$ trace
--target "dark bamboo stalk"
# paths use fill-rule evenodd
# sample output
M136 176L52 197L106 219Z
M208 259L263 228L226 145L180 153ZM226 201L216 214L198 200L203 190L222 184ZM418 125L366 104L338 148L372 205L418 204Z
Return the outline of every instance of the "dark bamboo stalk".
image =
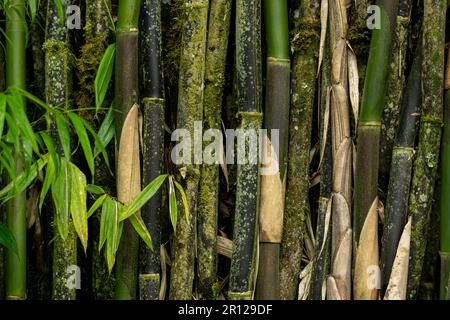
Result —
M187 17L184 25L180 66L177 119L177 128L187 129L192 138L194 135L195 121L203 122L203 95L208 13L209 0L186 0ZM186 164L186 175L182 182L185 191L188 197L189 211L189 219L179 218L174 241L170 286L170 300L192 299L192 292L194 276L195 256L195 232L197 221L197 210L198 192L200 177L200 167L196 164Z
M116 96L115 101L117 109L116 125L117 137L121 137L122 127L127 116L132 108L138 101L138 24L141 6L141 0L119 0L118 19L116 30ZM116 257L116 278L115 299L122 300L136 299L137 295L138 275L138 258L139 242L138 235L135 231L130 222L128 220L124 222L123 231L118 251ZM132 186L126 185L121 180L121 170L130 170L130 168L121 167L120 161L118 161L117 174L117 190L118 200L126 204L135 197L140 187L140 178ZM132 159L138 162L133 162L133 166L139 166L139 159ZM139 168L131 169L136 173L140 172ZM128 155L130 158L134 155Z
M309 151L311 147L311 135L316 84L317 56L320 34L320 23L319 16L320 8L319 1L310 0L302 2L296 10L300 13L298 17L293 18L295 39L293 43L294 53L292 68L292 91L290 109L289 132L289 151L287 169L287 182L280 261L280 298L292 300L296 299L297 295L302 256L306 217L310 209L308 197L309 193Z
M46 101L51 106L60 108L65 110L70 109L71 101L72 71L73 57L70 49L68 31L64 23L61 22L54 1L48 1L47 14L47 37L44 44L46 76ZM54 228L55 232L55 238L53 242L53 283L52 298L58 300L72 300L76 299L76 289L66 285L68 268L73 265L77 265L77 237L71 219L69 219L68 236L64 239L60 236L56 227ZM59 142L59 135L55 125L51 126L51 134L54 140L57 141L58 151L61 156L64 154Z
M445 23L447 2L443 0L424 0L423 38L422 97L422 109L420 122L419 143L413 169L414 171L409 201L408 213L412 218L412 226L407 298L412 299L417 297L421 276L428 236L429 219L433 201L434 189L438 172L438 165L440 150L442 122L443 118L443 95L445 47Z
M237 0L236 5L236 70L238 115L240 120L239 128L245 132L249 130L255 130L257 134L262 125L262 116L261 112L262 98L261 51L261 12L260 1L254 0ZM233 245L228 298L233 299L249 299L253 298L255 265L256 227L258 218L259 204L259 158L255 161L237 165L236 202L233 232ZM249 156L250 146L246 143L238 147L238 153L248 155L247 161L258 157L258 153Z
M165 110L164 87L161 52L162 48L161 39L161 5L160 0L144 0L141 15L141 50L140 61L142 69L142 77L141 92L143 111L143 141L142 162L143 167L142 182L144 187L164 172L164 114ZM161 225L162 203L162 189L142 208L142 216L150 233L155 251L150 250L141 240L140 247L139 284L139 299L144 300L158 300L160 288L160 266Z
M422 60L421 46L419 46L409 75L407 85L403 99L401 117L392 154L392 158L389 185L385 210L385 218L383 230L381 257L381 268L383 276L383 291L385 291L389 282L394 261L397 252L397 248L407 220L408 203L415 149L415 140L417 132L418 112L420 112L421 98L421 82Z
M450 191L450 109L450 54L448 55L445 79L445 102L443 135L441 149L441 181L440 214L440 255L441 261L440 284L440 300L450 300L450 203L448 195Z
M219 164L210 165L204 164L202 170L199 190L198 221L198 293L200 299L217 299L219 285L217 277L217 246L219 189ZM223 92L225 83L225 71L230 25L232 0L212 0L210 6L209 21L206 56L204 110L204 130L211 129L221 130Z

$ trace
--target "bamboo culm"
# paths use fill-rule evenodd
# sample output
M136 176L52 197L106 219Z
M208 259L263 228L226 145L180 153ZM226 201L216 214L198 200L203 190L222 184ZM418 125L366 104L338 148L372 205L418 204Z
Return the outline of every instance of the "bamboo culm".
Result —
M195 121L203 122L203 98L207 29L209 0L187 0L185 4L187 17L184 24L180 64L177 118L177 128L186 129L193 138ZM195 258L195 245L191 245L196 240L197 208L200 175L200 167L196 164L187 164L185 177L181 177L181 183L187 195L189 208L189 219L182 218L178 219L173 247L169 298L173 300L191 299L193 289Z
M424 0L423 40L422 94L422 108L419 133L419 143L413 168L413 176L409 202L408 213L412 220L411 242L409 266L407 298L412 299L417 296L421 278L425 252L427 244L429 220L433 202L434 189L438 172L438 164L440 152L441 135L443 116L443 97L445 46L445 25L447 2L443 0Z
M203 165L199 189L198 222L198 294L200 299L216 299L218 295L217 260L218 207L219 203L219 165ZM221 118L223 93L225 82L225 71L230 25L232 0L211 0L210 5L209 22L206 54L204 108L204 130L211 129L221 130Z
M236 201L233 234L233 249L231 263L228 299L252 299L254 291L256 240L259 206L259 162L257 158L260 150L253 150L249 155L250 149L247 143L238 152L249 156L247 164L237 164ZM245 130L254 130L258 132L262 125L262 115L261 111L262 101L262 86L260 17L261 13L260 1L254 0L237 0L236 5L236 70L238 115L240 123L239 128Z

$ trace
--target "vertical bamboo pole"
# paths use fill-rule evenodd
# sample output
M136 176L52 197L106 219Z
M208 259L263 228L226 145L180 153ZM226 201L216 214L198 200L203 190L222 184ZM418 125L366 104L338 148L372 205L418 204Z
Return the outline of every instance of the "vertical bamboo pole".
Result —
M211 165L203 164L199 189L198 222L198 293L200 299L215 299L218 295L217 262L217 237L219 193L219 168L218 164ZM205 74L204 117L204 130L211 129L221 130L221 118L223 93L225 82L225 71L231 15L232 0L212 0L209 16Z
M140 60L142 71L142 78L141 91L143 111L143 148L142 152L143 170L142 182L145 187L164 172L164 114L165 110L164 87L161 52L162 48L161 39L161 0L144 0L141 15L141 47ZM139 299L144 300L159 300L160 282L160 258L161 232L162 190L159 190L142 209L142 217L151 235L154 251L151 251L141 240L140 247L139 284Z
M262 98L261 55L261 13L260 0L237 0L236 5L236 70L238 115L240 120L240 128L243 132L254 131L258 134L262 124L262 116L261 112ZM233 299L251 299L253 295L255 264L256 229L259 207L259 170L258 159L252 163L250 158L258 157L258 153L248 156L246 164L237 164L236 202L233 237L233 245L228 298ZM246 142L245 146L238 146L238 152L248 155L250 147Z
M193 138L195 122L203 120L203 97L206 45L209 0L186 0L186 12L187 16L184 25L180 66L178 102L177 128L187 129ZM186 175L182 182L183 186L188 198L189 210L189 220L182 218L178 219L178 223L174 243L170 285L170 299L178 300L185 299L191 299L194 276L195 254L195 233L197 221L197 209L198 191L200 176L200 167L196 164L187 164L186 169Z
M0 245L0 300L4 300L5 290L5 285L4 281L5 277L5 267L6 269L5 260L5 249ZM5 57L3 48L0 48L0 91L4 91L6 89L5 68ZM0 183L3 188L4 182L4 177L0 175ZM4 215L0 215L0 223L4 223L5 219ZM4 206L0 206L0 210L4 210ZM3 41L3 37L0 35L0 41ZM4 17L3 16L0 12L0 17Z
M73 57L69 45L69 41L68 30L65 24L60 20L55 3L52 1L48 1L47 14L47 37L44 44L46 76L46 101L51 106L61 108L66 110L70 108L71 89L72 81L72 72ZM69 231L66 239L62 239L55 226L55 239L53 242L53 281L52 298L58 300L76 300L76 289L66 285L69 266L77 265L77 237L71 220L69 220ZM51 128L51 133L54 140L59 142L59 137L55 124ZM64 154L58 142L58 144L58 151L60 155Z
M305 221L310 208L308 199L309 193L309 151L311 147L311 135L316 85L317 53L319 47L320 29L319 13L320 9L319 1L313 0L300 2L296 9L301 14L297 16L293 15L293 42L294 54L292 68L292 92L290 106L289 135L289 151L287 169L287 182L280 261L280 298L285 299L296 300L301 267L303 240L303 235L305 231ZM284 51L285 59L290 57ZM286 175L281 170L280 175ZM280 140L280 147L284 141ZM285 93L279 89L279 93ZM284 167L280 164L280 170Z
M121 137L122 129L126 118L138 100L138 24L141 6L141 0L119 0L118 19L116 30L116 96L115 101L117 109L116 125L117 137ZM116 276L115 299L122 300L136 299L137 295L138 275L138 254L139 238L128 219L124 224L121 240L116 257ZM117 167L117 192L118 200L124 203L130 202L140 190L140 160L134 158L134 154L124 155L122 156L131 162L132 168L128 168L118 160ZM131 170L134 176L130 177L125 174ZM119 156L121 156L121 146L119 145ZM127 181L133 185L126 185Z
M422 108L419 135L419 144L413 169L414 171L409 201L408 213L412 220L411 242L407 297L412 300L417 296L420 283L425 252L427 244L430 212L432 208L434 189L438 172L438 164L440 151L442 119L443 115L443 98L445 43L445 34L447 1L442 0L424 0L423 39L422 94Z

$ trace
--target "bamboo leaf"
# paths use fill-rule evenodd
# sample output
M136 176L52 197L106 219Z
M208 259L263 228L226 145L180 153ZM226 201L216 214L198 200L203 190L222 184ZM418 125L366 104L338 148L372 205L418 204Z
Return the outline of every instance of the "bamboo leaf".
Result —
M109 228L110 230L110 225L113 220L111 217L113 217L113 212L115 209L114 201L109 197L107 197L104 201L102 208L102 211L100 221L100 226L99 247L98 249L100 253L103 246L106 241L108 233Z
M101 187L96 185L90 184L88 184L86 188L87 192L91 193L92 194L101 195L106 193L105 190Z
M78 137L81 145L89 168L92 176L94 176L95 166L94 162L94 158L90 142L86 129L80 117L74 113L69 113L68 116L72 122Z
M110 142L114 137L115 133L115 114L113 106L111 106L105 118L102 123L98 132L98 140L95 145L94 151L94 155L96 158L101 151L101 146L102 144L105 149Z
M150 250L154 250L151 238L151 236L144 222L140 213L136 213L129 218L129 220L138 234Z
M96 200L89 210L87 214L87 219L89 219L95 212L96 211L102 206L105 200L108 196L105 194L104 194Z
M112 74L114 66L116 47L116 43L109 45L104 54L99 66L95 80L95 91L96 109L96 113L102 105L110 84Z
M119 208L120 204L114 201L114 209L111 213L113 214L110 217L111 222L107 225L109 225L107 237L108 239L106 245L106 249L107 263L109 272L111 272L115 262L116 253L118 249L120 241L120 235L121 237L123 223L119 222L119 216L120 210Z
M169 210L170 218L174 231L176 232L177 221L178 217L178 209L173 182L173 178L169 176Z
M17 244L13 234L12 233L7 227L6 225L2 224L0 224L0 245L1 245L8 249L17 254L18 253Z
M87 200L86 189L86 178L82 171L76 166L72 163L69 163L70 181L71 181L70 190L71 195L70 204L70 209L71 215L75 230L83 246L85 253L86 253L88 242L88 234L87 213L86 204Z
M37 0L28 0L28 5L30 10L31 18L32 22L36 21L35 20L37 9Z
M129 205L125 207L125 209L120 218L120 222L128 218L134 214L144 206L156 193L164 182L168 175L164 174L159 176L153 180L150 184L141 191Z
M65 157L67 161L70 161L71 157L71 145L70 132L65 119L59 112L54 112L58 133Z
M5 118L6 110L6 98L4 94L0 94L0 139L3 135L3 131Z
M49 157L48 159L48 163L46 168L46 172L45 176L40 195L39 206L39 210L41 210L47 194L51 186L54 182L56 177L56 167L54 163L53 157Z
M63 25L65 20L65 14L63 5L62 0L54 0L56 7L58 15L58 16L60 20L61 25Z
M186 194L181 185L174 179L173 180L173 181L181 196L185 214L186 220L189 221L189 206Z

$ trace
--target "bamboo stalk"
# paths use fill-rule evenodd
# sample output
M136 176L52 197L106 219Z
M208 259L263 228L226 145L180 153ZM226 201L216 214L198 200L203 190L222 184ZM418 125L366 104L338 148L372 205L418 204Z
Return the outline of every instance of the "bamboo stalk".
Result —
M352 147L350 129L350 118L348 84L348 52L346 40L348 27L345 0L331 1L329 10L330 20L331 71L331 83L332 87L330 104L331 114L333 173L332 226L333 224L332 235L331 271L327 281L327 299L336 300L346 300L351 298L351 254L352 250L351 241L351 215L350 211L351 197L352 165Z
M396 139L393 150L390 174L390 179L385 210L385 217L383 231L381 258L381 268L383 276L383 291L386 290L391 274L393 264L396 254L398 245L407 219L408 203L415 149L415 141L417 132L418 112L420 111L421 99L421 71L422 67L421 46L419 46L409 75L407 85L403 99L403 105Z
M445 96L444 125L441 149L441 181L440 214L440 256L441 260L440 283L440 300L450 300L450 203L448 195L450 184L450 172L449 168L450 164L450 55L448 55L445 79Z
M284 202L287 170L290 88L290 67L288 13L287 1L278 1L264 0L264 9L266 39L268 48L267 59L266 90L266 100L264 126L267 130L267 138L263 147L263 157L266 158L262 168L271 172L263 173L261 177L260 218L259 258L258 279L255 297L260 300L275 300L279 298L280 294L279 272L280 266L279 260L283 229ZM272 135L272 130L278 130L278 136ZM278 150L272 149L274 143L278 145Z
M320 142L321 150L320 177L320 193L317 214L316 241L315 252L309 295L309 299L314 300L325 300L326 298L326 282L327 277L330 272L331 248L331 222L328 218L332 194L333 167L331 136L331 129L329 126L329 116L330 112L329 107L329 96L331 85L330 71L331 73L329 31L327 27L327 38L324 50L324 55L322 65L320 95Z
M406 62L411 15L412 4L410 0L399 0L398 8L398 12L396 20L396 31L394 34L392 52L388 82L387 93L382 118L382 123L380 143L380 159L379 182L381 190L386 190L389 182L388 176L391 165L393 147L395 143L396 136L401 117L400 115L401 111L401 102L403 90L406 80L405 76Z
M306 218L310 209L308 197L309 191L309 151L311 147L312 116L314 108L314 102L316 85L317 53L319 46L320 31L319 8L319 1L311 0L302 2L297 9L300 15L294 19L294 32L292 41L294 50L294 55L292 67L292 92L290 109L289 132L289 151L287 169L287 181L280 263L280 298L292 300L297 298L297 294L301 267L302 252ZM281 140L280 147L284 141Z
M4 300L5 294L5 267L6 269L5 260L5 250L1 245L0 248L0 300ZM0 91L4 91L6 89L5 68L5 59L4 50L0 48ZM0 184L3 188L5 180L4 177L0 174ZM5 219L4 215L0 215L0 223L5 224ZM4 205L0 206L0 210L4 211ZM0 41L3 41L3 37L0 35ZM0 17L3 18L3 16L0 12Z
M165 110L164 85L161 56L162 45L161 40L161 5L160 0L144 0L141 15L141 54L140 59L142 70L142 82L141 87L143 111L143 149L142 153L143 169L142 184L146 186L157 177L163 173L164 167L164 114ZM159 250L151 251L141 240L140 247L139 284L139 296L141 300L159 300L160 284L160 270L161 266ZM161 245L162 190L157 193L143 208L142 213L143 219L151 235L154 248L158 249Z
M198 222L198 293L200 299L217 299L219 286L217 275L217 246L219 191L219 165L203 165L199 189ZM221 130L221 118L223 93L225 82L225 71L230 25L232 0L212 0L210 6L206 58L205 81L204 110L204 130L211 129Z
M180 68L178 102L177 128L187 129L193 138L196 121L203 121L203 97L206 45L209 0L186 0L186 18L183 31L182 50L180 61ZM195 246L191 244L195 241L195 229L197 222L197 210L198 192L200 177L200 167L196 164L187 164L186 169L186 175L182 182L185 191L188 197L189 211L189 220L183 218L178 220L173 250L173 262L171 271L170 292L169 298L174 300L191 299L194 276L195 254Z
M68 30L65 25L61 23L58 15L56 6L53 1L48 1L47 14L47 37L44 44L46 75L46 101L51 106L61 108L66 110L70 108L71 89L72 83L71 75L73 59L69 44ZM77 265L77 237L71 219L69 219L68 235L65 240L60 236L56 227L53 228L56 236L53 242L53 262L52 267L53 271L52 294L52 298L56 300L76 300L76 289L66 285L67 278L67 271L70 266ZM57 143L59 155L63 155L63 151L59 141L59 137L55 124L50 128L52 137Z
M138 100L138 30L141 0L119 0L118 19L116 30L116 96L115 101L117 109L116 126L117 136L120 137L125 120ZM114 298L120 300L137 299L137 285L139 238L128 219L124 224L120 243L116 258L116 284ZM140 190L140 171L139 156L136 160L133 154L122 154L120 144L118 156L131 162L132 168L128 168L124 162L123 165L119 159L117 163L117 192L118 200L124 203L130 202ZM130 170L134 173L132 177L126 175ZM125 183L132 183L131 187ZM137 143L133 139L132 143ZM131 178L135 180L129 182Z
M367 282L371 275L368 268L371 268L374 261L378 262L378 240L368 236L367 243L361 242L363 230L376 230L378 222L375 216L372 220L370 214L374 206L378 206L377 200L378 192L379 146L381 126L381 118L383 110L389 66L392 53L392 39L395 31L398 1L386 0L380 0L376 3L380 8L381 29L373 29L371 45L365 82L361 112L358 130L354 202L354 240L356 247L355 274L354 283L354 299L377 299L377 288L368 287ZM372 250L371 254L367 254L367 250Z
M441 130L443 114L443 97L445 42L445 22L447 2L442 0L424 0L423 49L422 86L423 93L419 137L419 144L413 169L414 171L409 201L408 215L412 217L412 225L409 272L408 277L408 299L414 299L418 293L428 236L429 219L433 201L434 190L438 169L441 138Z
M260 17L261 12L260 1L254 0L237 0L236 5L236 69L238 116L240 120L239 128L245 132L249 130L255 130L257 134L262 124L261 106L262 102L261 51ZM228 297L232 299L251 299L253 296L255 264L256 228L258 218L259 204L259 162L257 158L255 163L237 164L236 201L233 234L233 252L231 262L230 277ZM249 147L246 142L245 146L238 147L238 152L248 155ZM256 157L259 152L259 148Z

